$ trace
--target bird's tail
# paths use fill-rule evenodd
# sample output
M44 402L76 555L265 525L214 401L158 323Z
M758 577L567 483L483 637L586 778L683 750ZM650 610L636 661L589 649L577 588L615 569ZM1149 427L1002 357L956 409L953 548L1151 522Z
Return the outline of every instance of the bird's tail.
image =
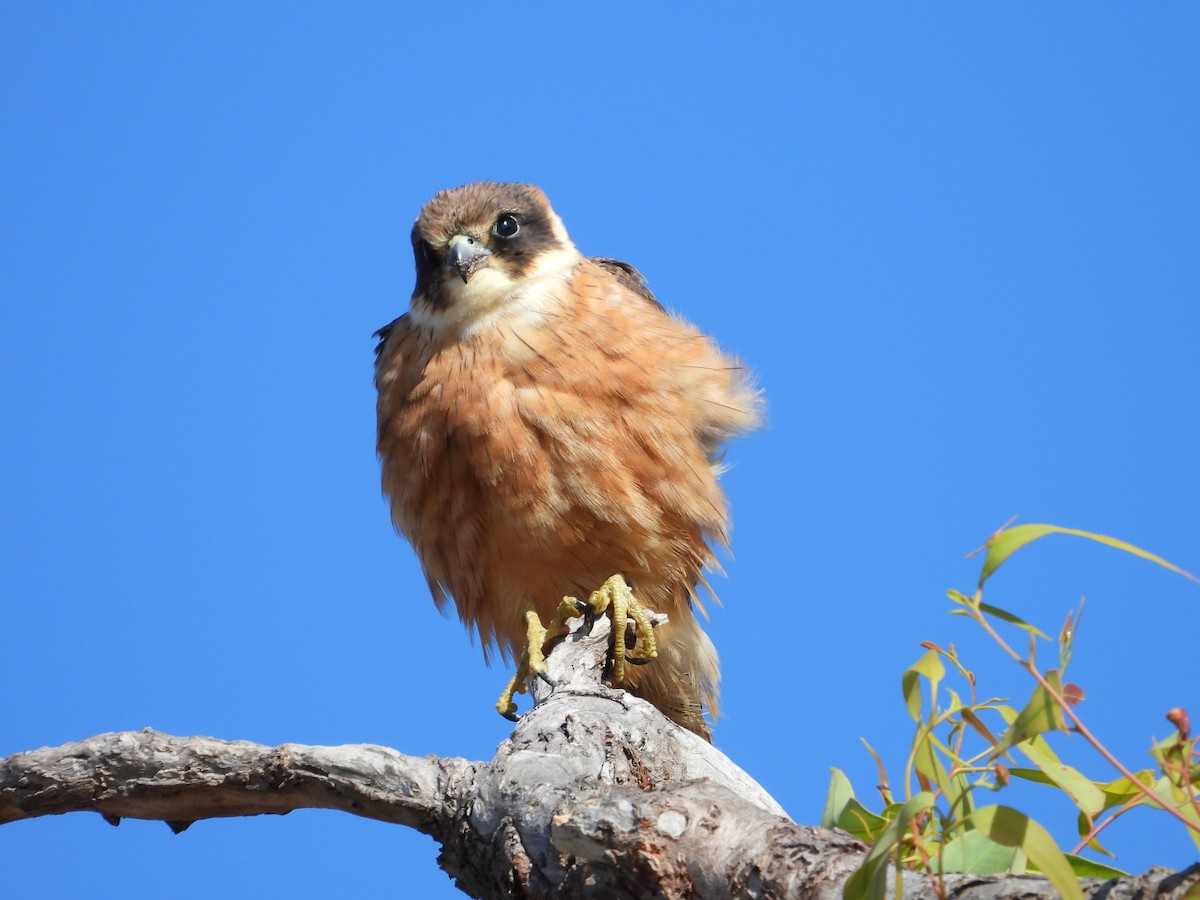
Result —
M626 667L627 686L632 693L648 701L674 722L711 741L710 723L705 717L705 709L714 721L718 713L719 682L720 676L718 654L712 642L689 609L673 614L670 620L654 630L659 654L656 659L644 665L630 665Z

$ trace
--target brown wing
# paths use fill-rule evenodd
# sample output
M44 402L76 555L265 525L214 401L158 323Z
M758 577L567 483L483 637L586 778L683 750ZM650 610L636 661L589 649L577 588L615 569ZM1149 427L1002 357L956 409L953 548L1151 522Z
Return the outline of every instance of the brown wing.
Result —
M372 337L379 338L375 348L375 355L377 359L380 356L390 334L403 317L401 317L382 327L373 333Z
M589 257L589 260L616 278L623 286L639 295L653 304L661 310L666 311L665 307L659 302L647 285L643 275L633 266L623 261L601 257Z

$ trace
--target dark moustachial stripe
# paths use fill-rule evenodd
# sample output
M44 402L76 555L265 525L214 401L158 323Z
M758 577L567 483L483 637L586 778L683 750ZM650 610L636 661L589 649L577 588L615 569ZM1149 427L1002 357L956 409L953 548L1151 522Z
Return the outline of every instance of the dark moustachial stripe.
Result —
M551 210L540 191L528 185L513 183L479 182L439 193L425 206L413 227L412 240L417 279L414 298L419 295L434 308L444 308L450 300L446 291L446 244L456 233L472 236L492 252L495 266L504 270L514 279L526 277L542 253L562 246L551 228ZM491 232L497 220L504 213L514 215L520 224L520 231L510 239L499 238Z

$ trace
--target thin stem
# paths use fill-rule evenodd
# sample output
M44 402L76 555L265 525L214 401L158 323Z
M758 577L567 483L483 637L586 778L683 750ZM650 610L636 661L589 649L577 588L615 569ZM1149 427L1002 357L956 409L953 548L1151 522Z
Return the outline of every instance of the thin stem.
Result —
M1060 694L1053 688L1032 663L1021 658L995 630L977 606L972 608L975 619L1000 646L1007 653L1027 670L1052 699L1058 704L1061 710L1070 720L1078 733L1084 737L1095 749L1149 801L1155 805L1159 806L1191 830L1200 831L1200 826L1190 821L1178 811L1164 804L1160 798L1148 787L1143 784L1094 736ZM981 601L981 593L977 592L974 599Z
M1103 830L1120 816L1137 805L1141 802L1138 797L1127 802L1120 807L1099 825L1094 824L1090 831L1072 851L1072 854L1077 855Z
M946 900L945 886L939 869L936 877L933 869L930 864L930 857L923 845L920 834L926 816L933 818L930 812L924 812L916 816L909 822L914 848L921 858L924 871L929 879L931 886L940 899Z

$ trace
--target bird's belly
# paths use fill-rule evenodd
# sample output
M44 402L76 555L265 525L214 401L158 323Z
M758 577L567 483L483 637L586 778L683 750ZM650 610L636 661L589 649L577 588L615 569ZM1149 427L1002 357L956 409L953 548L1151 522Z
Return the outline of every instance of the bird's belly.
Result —
M385 490L392 499L394 520L416 549L431 585L452 597L462 620L477 628L483 640L509 647L524 639L523 610L531 604L545 619L565 595L585 596L614 574L625 574L646 603L668 614L685 602L707 556L698 513L708 510L715 480L698 447L691 448L695 459L681 457L695 441L685 434L664 434L660 423L673 421L591 382L586 385L543 379L536 385L479 356L453 372L426 371L422 391L392 408L402 410L385 431L391 444L384 456Z
M493 637L505 650L519 645L524 637L524 609L531 605L545 621L565 595L585 597L614 573L624 574L651 605L667 613L695 582L700 567L693 550L694 530L654 505L618 455L572 464L578 450L554 445L554 440L537 440L537 450L506 458L512 436L456 433L438 472L431 472L417 492L438 509L411 533L428 573L452 595L461 618L478 629L485 641ZM475 459L475 465L462 466L464 459Z

